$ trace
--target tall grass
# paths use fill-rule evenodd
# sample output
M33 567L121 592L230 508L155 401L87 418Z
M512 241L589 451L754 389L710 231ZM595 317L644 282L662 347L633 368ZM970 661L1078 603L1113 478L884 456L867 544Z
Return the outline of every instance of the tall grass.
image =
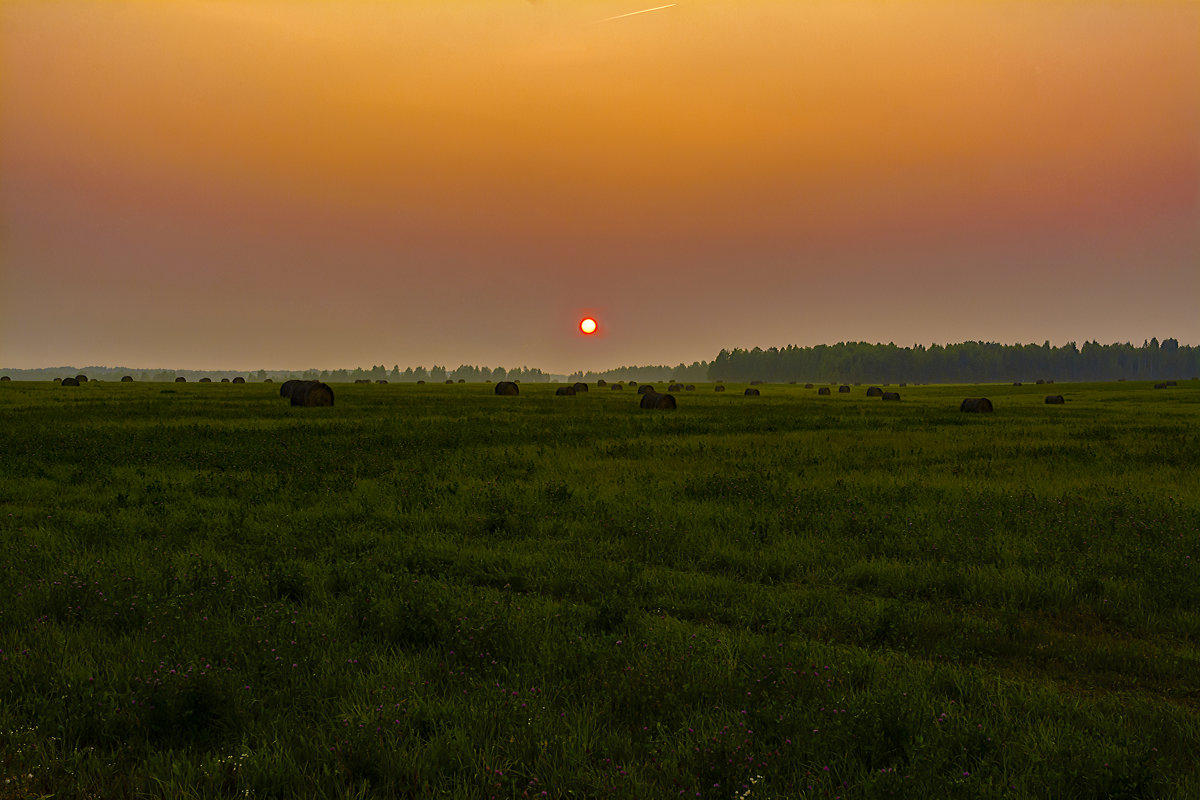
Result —
M5 384L0 393L0 752L1 798L54 797L843 797L1184 797L1200 795L1200 573L1200 383L1162 392L1139 383L1055 385L1069 403L1046 407L1042 387L905 387L901 403L771 385L756 399L698 384L674 412L642 411L632 391L554 397L553 386L522 385L520 397L495 397L487 385L339 385L333 409L290 408L272 385ZM987 394L997 405L993 415L958 413L961 397Z

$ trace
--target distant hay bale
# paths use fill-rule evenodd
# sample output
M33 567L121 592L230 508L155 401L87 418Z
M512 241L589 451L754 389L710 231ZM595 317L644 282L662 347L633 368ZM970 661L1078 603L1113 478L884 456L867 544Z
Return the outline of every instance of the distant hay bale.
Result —
M6 375L2 375L4 376L0 376L0 382L10 382L11 380L10 376Z
M1016 387L1020 387L1023 385L1021 381L1016 381L1012 383L1012 386Z
M184 383L186 382L186 378L182 376L177 376L179 377L176 377L174 382L179 383Z
M640 406L643 409L676 410L677 406L675 397L671 394L652 392L648 392L641 395Z
M1153 389L1164 389L1168 388L1168 384L1164 382L1154 384Z
M295 379L290 379L283 383L280 388L280 396L290 398L293 390L296 385L302 382L302 381Z
M419 385L423 385L427 382L424 380L419 380L415 382Z
M87 376L83 374L79 374L75 376L76 381L81 384L88 382Z
M965 398L960 405L960 411L964 412L987 413L993 412L993 405L989 398L984 397L980 398Z
M446 379L443 383L453 385L455 380L451 379Z
M750 386L754 386L761 385L765 382L761 380L754 380L750 381Z
M619 383L614 383L610 385L610 390L623 390L624 386Z
M653 393L657 393L655 387L651 384L643 384L638 387L638 394Z
M75 378L69 377L61 380L61 386L74 386L76 387L80 385L80 382Z
M714 390L716 392L726 392L726 387L719 383L715 385Z
M827 395L825 396L831 395L831 391L829 387L820 387L818 390L818 395Z
M632 381L628 381L628 385L635 387L639 385L636 381L630 380Z
M273 379L269 378L265 378L267 379L264 379L263 383L273 383Z
M198 382L205 383L210 383L212 382L211 378L207 377L202 377L204 378L200 378Z
M805 389L812 389L814 385L811 383L806 383L804 386Z
M685 391L695 391L696 388L695 385L689 384L685 386Z
M573 386L561 386L556 389L555 394L557 396L575 396L576 392Z
M515 396L519 395L519 389L516 383L509 381L500 381L495 385L494 394L501 396Z
M866 391L866 396L871 397L880 397L884 394L882 388L873 386Z
M464 383L466 382L465 379L459 379L458 378L457 383Z
M1045 404L1064 404L1066 399L1061 395L1049 395L1045 397Z
M221 381L221 383L229 383L231 382L229 378L222 378Z
M580 393L585 393L589 391L589 387L587 383L583 382L577 382L573 384L573 388L577 394Z
M315 407L329 407L334 405L334 392L327 384L314 380L312 381L299 381L292 389L290 402L292 406Z
M744 396L753 396L755 397L760 396L760 391L756 388L747 388L744 392Z
M119 380L122 382L133 382L134 380L132 376L126 375Z
M901 388L903 388L907 387L907 383L902 383L904 382L900 383L897 385Z
M839 393L848 393L851 391L851 387L848 385L840 385L838 388Z
M668 387L668 392L675 391L683 391L683 386L678 383L671 383Z
M900 396L898 392L883 392L880 398L884 401L900 401Z
M603 379L599 379L595 382L598 387L607 386L607 382Z
M1167 380L1165 382L1168 387L1173 387L1177 386L1177 381L1175 380Z
M237 384L243 384L246 382L244 377L239 376L232 378L232 383Z
M61 385L63 380L62 378L57 378L57 377L53 379L53 383L60 385Z
M388 380L384 379L376 379L375 383L380 385L384 385L388 384Z
M1046 381L1043 379L1037 379L1036 381L1036 385L1041 385L1045 384Z
M369 379L355 379L354 382L356 384L368 384L370 383Z

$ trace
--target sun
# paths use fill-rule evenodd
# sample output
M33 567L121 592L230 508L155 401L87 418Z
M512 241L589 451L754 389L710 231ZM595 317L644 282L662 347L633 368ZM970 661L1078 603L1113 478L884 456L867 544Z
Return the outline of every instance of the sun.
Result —
M581 332L587 335L595 334L598 326L596 320L590 317L588 317L581 320L579 324L579 328Z

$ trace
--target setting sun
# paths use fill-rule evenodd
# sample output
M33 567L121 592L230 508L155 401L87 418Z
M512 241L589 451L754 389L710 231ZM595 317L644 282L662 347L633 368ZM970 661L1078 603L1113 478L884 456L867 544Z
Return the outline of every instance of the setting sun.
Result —
M582 333L590 335L595 333L597 329L597 323L595 319L589 317L583 319L579 324L579 328Z

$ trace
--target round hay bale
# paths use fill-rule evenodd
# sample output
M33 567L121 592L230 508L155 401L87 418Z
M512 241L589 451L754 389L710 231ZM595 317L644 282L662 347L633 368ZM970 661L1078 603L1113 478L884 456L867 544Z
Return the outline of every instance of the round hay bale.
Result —
M1041 385L1045 384L1046 381L1043 379L1037 379L1036 381L1036 385Z
M1161 383L1156 383L1153 388L1156 389L1163 389L1168 388L1168 387L1167 383L1163 382L1159 382Z
M354 382L356 384L368 384L370 383L369 379L355 379Z
M83 374L79 374L75 376L76 381L81 384L88 382L87 376Z
M307 407L329 407L334 405L334 392L326 383L315 381L300 381L293 388L291 395L291 405Z
M1049 395L1045 397L1045 404L1064 404L1066 399L1061 395Z
M575 396L576 392L573 386L561 386L556 389L555 394L557 396Z
M229 378L222 378L221 381L221 383L229 383L231 382Z
M899 401L900 397L899 393L895 392L883 392L880 398L884 401Z
M818 395L831 395L831 391L829 387L820 387L818 390Z
M125 375L119 380L122 382L132 382L135 380L131 377L133 376Z
M718 383L714 388L714 392L725 392L727 388L723 385Z
M61 386L74 386L76 387L80 385L80 382L75 378L69 377L61 380Z
M443 383L453 385L455 380L451 379L446 379Z
M427 382L424 380L418 380L416 383L419 385L423 385Z
M501 396L515 396L519 395L519 389L516 383L509 381L500 381L495 385L494 394Z
M273 379L269 378L265 378L263 382L268 384L273 383Z
M184 383L186 382L186 378L182 376L177 376L179 377L176 377L174 382L179 383Z
M871 397L880 397L884 394L882 388L873 386L869 388L866 392L866 396Z
M760 391L756 388L747 388L744 392L744 396L753 396L755 397L760 396Z
M897 385L901 388L903 388L907 387L907 383L902 383L904 382L900 383Z
M1177 385L1177 381L1175 380L1167 380L1165 382L1168 387L1176 387Z
M1023 385L1021 381L1016 381L1012 383L1012 386L1016 387L1020 387Z
M750 383L751 386L756 386L761 385L765 382L761 380L752 380Z
M246 382L244 377L239 376L232 378L232 383L237 384L243 384Z
M804 386L805 389L812 389L814 385L811 383L806 383Z
M598 379L595 384L599 387L606 386L607 382L603 379Z
M624 386L619 383L614 383L610 385L610 390L623 390Z
M638 386L638 382L631 380L632 381L628 381L628 385L634 387Z
M678 383L671 383L668 387L668 392L677 391L683 391L683 386Z
M696 388L695 385L689 384L685 386L685 391L695 391Z
M290 379L283 383L280 388L280 396L291 398L292 392L296 385L302 383L302 381L295 379Z
M653 393L657 393L655 387L651 384L643 384L638 387L638 394Z
M848 385L840 385L838 388L839 393L848 393L851 391L851 387Z
M211 378L205 377L199 379L199 382L204 383L210 383L212 382Z
M587 383L583 382L577 382L572 385L576 393L585 393L589 391L589 387Z
M10 376L6 375L2 375L4 376L0 376L0 382L10 382L11 380Z
M993 412L993 405L989 398L984 397L980 398L965 398L960 405L960 411L964 412L987 413Z
M674 396L670 394L653 392L648 392L642 394L639 404L642 409L650 409L673 410L677 408L676 400Z
M457 382L458 384L466 383L465 379L458 379Z
M388 380L384 379L378 379L374 382L379 385L384 385L388 384Z
M57 377L53 379L53 383L60 385L61 385L63 379Z

